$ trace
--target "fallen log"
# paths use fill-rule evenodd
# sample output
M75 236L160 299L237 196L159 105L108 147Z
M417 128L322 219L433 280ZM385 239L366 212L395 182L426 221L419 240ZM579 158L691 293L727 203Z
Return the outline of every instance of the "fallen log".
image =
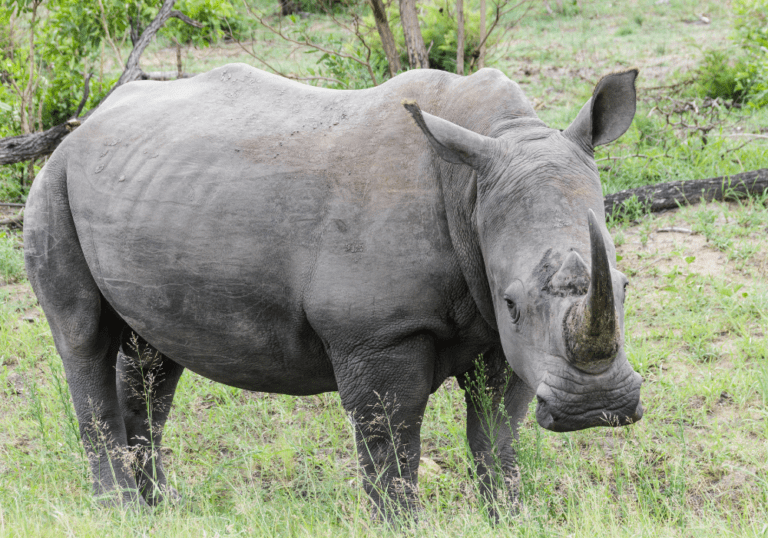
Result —
M47 155L53 152L70 131L66 122L51 128L45 131L26 135L22 135L0 139L0 165L10 164L29 160Z
M626 210L626 203L631 200L650 212L657 212L669 209L674 209L680 206L698 203L702 200L709 201L717 201L734 200L749 195L762 195L768 188L768 168L726 176L697 180L687 180L662 183L622 191L604 196L604 205L606 216L611 215L615 216Z
M23 216L17 216L12 218L0 220L0 226L15 226L22 227L23 223Z

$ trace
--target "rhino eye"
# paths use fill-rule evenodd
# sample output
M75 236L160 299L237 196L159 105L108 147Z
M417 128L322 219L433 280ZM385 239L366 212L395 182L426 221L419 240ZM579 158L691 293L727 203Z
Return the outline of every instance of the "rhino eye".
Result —
M519 321L520 315L519 309L513 300L509 298L505 298L506 303L510 314L511 319L513 323L517 323Z

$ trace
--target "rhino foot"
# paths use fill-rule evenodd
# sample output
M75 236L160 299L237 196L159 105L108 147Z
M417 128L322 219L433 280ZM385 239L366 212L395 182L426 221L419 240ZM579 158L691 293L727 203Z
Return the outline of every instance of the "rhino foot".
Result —
M181 503L183 499L182 495L174 488L167 485L152 487L145 487L142 491L143 498L149 506L154 507L162 503L177 505Z
M141 495L138 489L132 489L126 488L124 489L118 489L94 495L94 500L97 505L107 509L112 509L116 508L131 512L140 513L151 510L150 506Z
M167 484L166 478L162 466L159 465L154 468L154 474L145 468L139 470L136 476L137 483L142 496L148 505L154 507L162 503L168 503L176 505L181 502L182 496L176 489Z

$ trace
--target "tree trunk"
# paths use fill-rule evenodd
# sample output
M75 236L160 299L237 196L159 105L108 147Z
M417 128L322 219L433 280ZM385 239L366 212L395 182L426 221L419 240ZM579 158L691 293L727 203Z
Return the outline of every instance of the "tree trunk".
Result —
M162 26L166 23L169 18L174 17L178 18L184 22L192 21L196 27L201 27L200 23L193 21L178 11L172 10L175 0L165 0L154 20L145 29L137 41L126 62L125 68L116 84L105 97L105 99L118 87L125 83L139 79L141 75L141 70L139 64L140 56Z
M479 39L482 44L479 50L478 60L477 65L478 65L478 69L482 69L484 67L484 63L486 50L485 42L486 26L486 0L480 0L480 16Z
M409 60L410 68L429 68L428 55L420 28L416 9L415 0L399 0L401 23L404 34Z
M280 0L280 12L282 16L290 15L299 11L299 7L297 3L291 0Z
M389 25L384 4L382 0L369 0L373 13L377 28L388 63L390 76L394 77L401 69L400 61L393 34Z
M618 215L625 210L625 203L632 198L636 197L641 206L652 212L656 212L668 209L674 209L681 205L697 203L702 199L708 201L716 200L720 201L737 199L747 194L758 195L763 194L768 188L768 168L738 174L707 179L669 182L627 190L605 196L604 205L606 215Z
M178 41L174 39L176 47L177 72L178 78L182 78L183 72L182 58L181 51L181 46Z
M464 75L464 19L463 0L457 0L457 68L456 73L459 75Z

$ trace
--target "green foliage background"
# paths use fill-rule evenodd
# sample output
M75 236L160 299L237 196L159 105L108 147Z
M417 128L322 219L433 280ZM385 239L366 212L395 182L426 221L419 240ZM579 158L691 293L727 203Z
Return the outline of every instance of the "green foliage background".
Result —
M714 48L705 51L700 66L697 71L698 81L698 93L703 96L725 99L759 108L768 104L768 0L733 0L732 5L734 16L733 46L726 48Z
M736 16L735 22L736 38L740 45L746 53L746 58L737 74L738 89L744 91L750 104L757 107L768 105L768 0L734 0L732 5Z
M156 15L162 2L158 0L100 0L104 10L103 16L98 0L47 0L41 5L35 30L35 48L37 71L40 83L35 96L35 110L40 106L42 111L43 129L59 124L71 116L83 96L84 73L98 71L108 34L116 44L128 42L129 20L138 20L141 29L145 28ZM181 0L173 7L205 25L201 30L172 18L160 31L160 35L198 46L206 46L218 40L228 32L230 27L239 28L240 24L235 8L226 0ZM2 59L2 69L18 80L25 80L30 46L24 41L10 42L11 17L19 18L30 11L30 0L17 0L0 5L0 46L5 52ZM4 84L0 90L1 136L20 134L18 115L13 112L18 106L17 99ZM85 110L92 108L103 98L117 79L118 74L102 76L91 86L91 92Z

